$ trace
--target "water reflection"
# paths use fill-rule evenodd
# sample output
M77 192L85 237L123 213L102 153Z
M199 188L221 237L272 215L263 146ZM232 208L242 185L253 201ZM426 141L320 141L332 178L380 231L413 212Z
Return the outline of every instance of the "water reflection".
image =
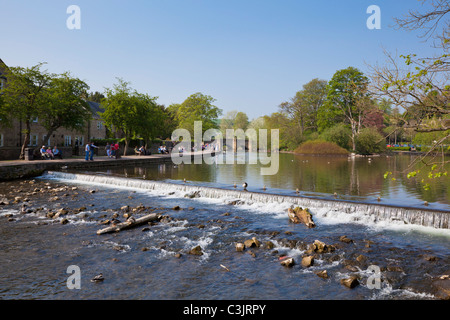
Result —
M407 155L385 156L379 157L350 159L345 156L308 156L289 154L280 154L280 168L276 175L260 175L261 164L253 158L255 154L242 153L235 155L235 164L226 164L225 155L219 155L223 157L223 164L218 164L217 157L214 164L185 164L175 165L170 163L115 169L105 169L102 173L153 180L175 180L181 182L185 179L191 182L212 184L219 187L232 187L235 183L240 188L244 181L248 182L249 190L262 192L265 185L268 193L274 189L288 190L293 193L298 188L303 195L316 194L339 195L339 197L360 197L372 201L378 197L384 200L395 200L395 204L422 205L424 201L441 204L441 208L449 209L450 200L450 180L446 177L433 181L429 190L425 190L420 182L425 173L421 173L417 177L410 179L406 177L409 165L415 156ZM388 171L396 173L395 180L384 178L384 173ZM240 164L244 158L246 163ZM446 170L450 169L448 164Z

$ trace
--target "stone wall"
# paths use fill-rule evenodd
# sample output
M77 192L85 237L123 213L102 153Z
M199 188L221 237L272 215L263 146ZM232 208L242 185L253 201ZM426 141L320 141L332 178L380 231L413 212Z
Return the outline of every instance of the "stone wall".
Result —
M127 159L125 158L121 159L92 161L86 162L84 160L70 161L53 161L51 160L35 162L31 161L15 165L0 165L0 181L5 181L18 179L35 177L41 175L46 171L57 171L75 169L103 168L112 167L140 165L155 163L160 163L171 162L172 160L170 156L166 156L164 157L144 157L137 159Z

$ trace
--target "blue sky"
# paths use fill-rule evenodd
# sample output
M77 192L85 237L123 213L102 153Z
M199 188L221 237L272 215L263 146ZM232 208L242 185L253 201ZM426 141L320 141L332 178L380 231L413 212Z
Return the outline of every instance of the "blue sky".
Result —
M102 91L116 82L116 76L128 81L135 90L159 97L158 102L163 104L180 103L190 95L197 92L210 95L216 99L215 105L224 111L239 110L247 113L251 119L278 111L278 105L292 97L306 83L315 78L329 80L337 70L352 66L367 72L367 64L384 63L383 48L394 53L429 55L433 49L417 37L417 33L393 29L393 17L401 17L410 9L419 9L423 6L416 0L309 0L239 0L94 0L44 0L0 0L0 28L1 32L0 57L7 65L28 67L46 61L48 71L58 73L68 71L88 84L92 91ZM369 30L365 24L370 15L365 12L370 5L378 5L381 10L381 30ZM70 15L65 12L70 4L81 8L81 30L69 30L65 24Z

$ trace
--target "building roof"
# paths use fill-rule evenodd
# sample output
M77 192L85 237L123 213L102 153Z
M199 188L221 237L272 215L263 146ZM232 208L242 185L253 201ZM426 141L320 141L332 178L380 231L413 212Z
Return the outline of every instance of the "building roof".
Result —
M4 71L4 70L8 68L6 64L5 64L1 58L0 59L0 76Z
M100 117L99 113L103 113L105 111L103 107L102 107L100 103L95 102L91 101L87 101L92 112L94 116L95 117L100 118Z

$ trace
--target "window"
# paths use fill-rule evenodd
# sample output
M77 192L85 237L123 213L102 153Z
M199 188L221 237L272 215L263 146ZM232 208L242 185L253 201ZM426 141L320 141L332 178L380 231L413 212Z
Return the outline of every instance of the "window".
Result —
M51 141L50 137L48 140L47 137L48 136L44 135L43 138L44 143L46 143L46 146L51 146Z
M71 136L67 136L66 134L64 141L64 146L69 147L67 146L71 146L72 142L71 140Z
M3 134L0 134L0 147L3 147L4 145L4 138Z
M97 129L100 130L103 128L103 122L102 121L98 121L97 124Z
M38 134L30 134L30 140L28 146L37 146L38 142Z
M31 119L30 118L31 122L37 123L38 121L38 117L36 117Z
M75 145L78 146L83 146L84 144L84 137L82 136L78 137L75 137Z

